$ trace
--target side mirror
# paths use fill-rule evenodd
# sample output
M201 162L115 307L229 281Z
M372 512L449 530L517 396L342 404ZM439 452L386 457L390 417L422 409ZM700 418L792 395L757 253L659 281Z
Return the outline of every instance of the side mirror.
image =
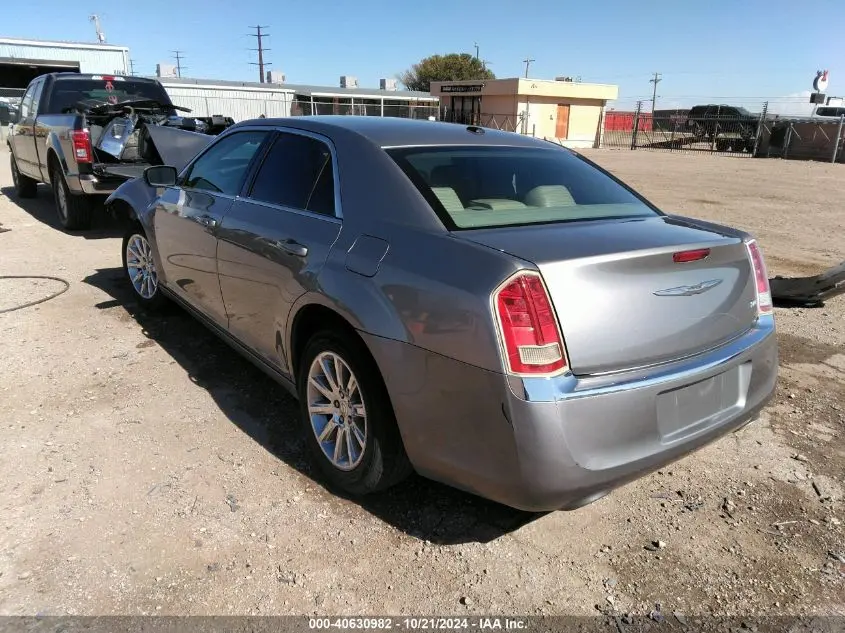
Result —
M178 173L175 167L164 165L159 166L153 166L149 167L144 170L144 179L147 184L153 187L171 187L176 184Z

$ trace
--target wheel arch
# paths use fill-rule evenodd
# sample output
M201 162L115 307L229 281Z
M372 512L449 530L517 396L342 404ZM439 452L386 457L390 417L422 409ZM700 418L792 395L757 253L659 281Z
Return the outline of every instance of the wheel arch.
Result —
M289 320L287 339L287 346L282 348L288 357L287 361L292 376L295 380L300 369L299 364L303 353L308 342L313 335L322 330L333 330L340 331L352 337L364 347L372 360L375 364L375 358L353 324L346 318L334 309L321 302L312 301L303 304L291 312L292 316ZM278 347L282 342L282 334L277 332L276 343Z

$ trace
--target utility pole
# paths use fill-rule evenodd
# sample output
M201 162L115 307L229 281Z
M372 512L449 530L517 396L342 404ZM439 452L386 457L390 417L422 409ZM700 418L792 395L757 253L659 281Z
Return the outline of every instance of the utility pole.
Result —
M662 74L655 72L652 79L648 81L653 84L653 97L651 101L652 105L652 115L654 115L656 105L656 101L657 85L662 79Z
M130 70L130 74L134 76L135 74L135 60L131 59L129 59Z
M522 62L525 63L525 78L528 78L529 68L531 63L535 61L535 59L531 58L527 58Z
M491 62L487 60L481 60L483 70L486 71L489 64L490 66Z
M177 77L181 77L182 68L186 68L182 65L182 61L184 58L183 51L177 50L173 51L177 66L176 67L177 73Z
M264 38L270 35L267 33L262 33L262 28L270 28L267 26L256 25L258 26L249 27L256 30L256 33L250 34L252 36L257 38L257 49L250 49L253 50L257 50L258 54L258 63L250 63L253 65L258 65L260 77L259 82L261 83L265 83L265 73L264 71L265 65L270 65L270 62L265 62L264 60L263 53L270 50L263 46L263 38Z
M475 56L476 60L479 60L479 46L476 42L474 45L476 53Z

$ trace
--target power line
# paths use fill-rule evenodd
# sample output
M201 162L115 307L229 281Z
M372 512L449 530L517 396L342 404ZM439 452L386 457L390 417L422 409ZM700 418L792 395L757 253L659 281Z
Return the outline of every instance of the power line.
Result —
M535 59L531 58L527 58L524 60L522 60L525 65L525 78L528 78L529 68L531 63L535 61Z
M253 37L257 37L257 49L250 49L253 50L257 50L258 54L258 63L251 63L251 65L258 65L260 77L259 82L264 84L265 80L265 73L264 71L265 65L270 65L270 62L265 62L263 56L263 52L271 50L263 47L263 38L268 37L269 33L262 33L262 28L270 28L267 26L258 25L248 28L256 29L256 33L250 34Z
M651 101L652 105L652 114L654 113L656 104L657 91L657 87L658 83L662 80L662 74L655 72L652 79L648 80L653 84L653 92Z
M183 51L177 50L172 51L173 52L176 63L177 77L181 77L182 69L187 67L182 65L182 61L184 58Z

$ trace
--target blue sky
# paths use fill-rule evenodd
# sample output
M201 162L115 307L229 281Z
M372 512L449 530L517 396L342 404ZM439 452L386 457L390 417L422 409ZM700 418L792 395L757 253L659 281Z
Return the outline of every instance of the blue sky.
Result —
M98 12L109 43L129 46L137 74L154 74L156 62L171 62L172 49L181 49L185 56L183 76L240 80L257 80L250 24L270 25L266 59L292 83L337 85L341 73L359 77L360 86L375 87L380 77L392 77L430 53L475 52L475 43L498 77L522 76L526 56L534 59L529 70L532 78L552 78L558 75L580 76L582 80L620 85L618 108L629 107L635 100L651 98L650 73L663 73L658 89L658 107L684 106L711 100L741 104L755 110L763 99L777 100L780 109L789 104L803 106L817 69L830 69L829 94L845 96L845 1L817 0L804 4L779 0L647 0L643 2L548 0L444 0L410 1L362 0L307 2L191 0L181 2L146 0L129 9L114 1L38 0L37 4L22 2L6 3L0 35L37 39L94 40L94 29L87 16Z

